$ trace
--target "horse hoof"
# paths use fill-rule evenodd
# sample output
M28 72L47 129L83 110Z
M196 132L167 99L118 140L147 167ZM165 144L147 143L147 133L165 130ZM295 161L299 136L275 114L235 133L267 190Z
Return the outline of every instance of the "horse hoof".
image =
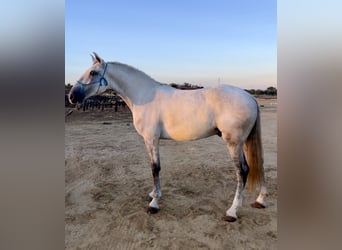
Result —
M251 204L251 207L261 209L266 207L262 204L258 202L255 202Z
M237 219L237 218L227 215L226 215L221 218L225 221L231 222L235 222Z
M155 214L160 210L158 208L150 207L148 207L147 212L147 213L151 214Z

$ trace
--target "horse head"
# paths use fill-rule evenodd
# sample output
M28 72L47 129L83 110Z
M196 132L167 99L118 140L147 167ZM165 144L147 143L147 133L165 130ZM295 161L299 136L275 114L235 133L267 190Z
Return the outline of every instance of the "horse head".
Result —
M86 71L72 88L69 93L68 98L69 96L69 102L73 104L76 103L81 103L87 98L91 96L103 93L108 87L108 83L105 76L107 65L102 58L101 58L94 52L92 56L93 62L92 66L88 69Z

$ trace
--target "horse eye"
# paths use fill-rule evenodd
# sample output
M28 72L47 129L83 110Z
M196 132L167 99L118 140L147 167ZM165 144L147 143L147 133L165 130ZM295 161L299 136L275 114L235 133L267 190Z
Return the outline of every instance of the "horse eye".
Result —
M93 76L97 75L97 72L96 71L92 71L91 70L90 75Z

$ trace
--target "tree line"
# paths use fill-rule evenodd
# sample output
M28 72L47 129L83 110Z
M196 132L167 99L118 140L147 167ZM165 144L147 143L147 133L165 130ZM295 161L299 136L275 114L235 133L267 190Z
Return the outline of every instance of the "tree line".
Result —
M204 87L192 84L185 82L183 84L179 84L173 83L169 84L171 87L179 89L187 90L196 89L200 89Z
M252 95L264 95L273 96L277 96L277 90L276 88L271 86L272 87L268 87L266 90L256 89L245 89L245 91L246 91Z

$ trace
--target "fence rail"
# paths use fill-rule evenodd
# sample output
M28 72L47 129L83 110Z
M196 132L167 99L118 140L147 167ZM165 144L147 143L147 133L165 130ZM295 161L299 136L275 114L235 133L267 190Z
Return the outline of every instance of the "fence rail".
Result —
M78 109L83 109L83 111L85 111L89 109L92 110L97 109L101 110L108 109L114 109L115 112L117 112L119 108L125 109L126 107L126 103L118 96L94 96L87 99L81 104L70 104L69 100L67 95L65 95L65 107L75 107Z

